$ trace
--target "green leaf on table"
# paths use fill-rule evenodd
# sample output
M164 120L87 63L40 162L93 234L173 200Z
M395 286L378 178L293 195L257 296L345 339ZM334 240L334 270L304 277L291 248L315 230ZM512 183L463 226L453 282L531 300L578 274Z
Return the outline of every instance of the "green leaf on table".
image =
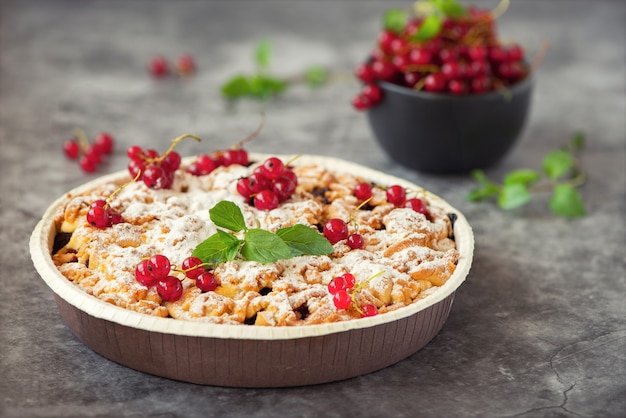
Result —
M291 250L292 256L307 255L325 255L333 252L334 248L327 239L316 230L308 226L300 224L296 224L290 227L282 228L276 231L276 235L284 241Z
M240 208L235 203L228 201L221 201L212 208L209 211L210 218L214 224L220 227L228 229L235 232L238 232L246 229L245 221Z
M500 187L495 183L488 178L482 170L476 169L471 172L472 177L479 183L482 187L471 190L466 197L470 201L477 201L481 200L497 195L500 191Z
M432 3L445 15L449 17L459 17L468 15L467 9L461 4L454 0L431 0Z
M530 169L518 169L510 172L506 175L503 181L504 185L509 185L515 183L520 183L526 185L532 184L537 181L541 178L541 174L534 170Z
M278 236L268 231L256 228L245 231L244 243L241 249L241 254L246 260L255 261L263 263L268 263L283 259L287 259L292 257L292 252L289 246Z
M578 151L583 149L585 144L585 138L583 133L581 132L577 132L573 137L570 143L570 148L574 151Z
M563 217L577 217L586 215L586 209L581 196L577 190L571 184L557 184L549 203L550 209L556 214Z
M435 15L428 15L424 20L422 24L418 30L415 34L411 36L411 40L416 41L425 41L434 38L440 31L442 25L442 21L440 17Z
M327 78L327 73L326 69L320 66L313 66L306 69L305 74L305 79L308 85L312 88L316 88L322 86L326 82Z
M287 82L276 78L265 76L259 75L255 75L249 79L250 89L250 94L258 98L268 98L278 94L285 90L287 86Z
M390 9L384 14L383 19L383 28L391 32L398 34L402 31L407 21L408 17L406 11L399 9Z
M248 78L242 75L238 75L230 79L225 83L221 86L221 90L222 94L228 98L234 99L251 94L251 87Z
M272 45L270 41L266 39L263 39L257 44L255 52L255 59L257 66L259 70L265 70L269 68L271 57L272 49Z
M192 252L192 256L199 258L205 263L216 265L223 262L234 260L239 250L241 242L238 238L228 233L218 229L217 232L199 244Z
M550 179L555 180L567 173L573 166L573 158L570 152L562 150L558 150L548 153L543 160L543 169Z
M531 200L531 195L526 185L519 183L513 183L508 185L504 185L498 198L498 203L499 207L505 210L511 210L524 205Z

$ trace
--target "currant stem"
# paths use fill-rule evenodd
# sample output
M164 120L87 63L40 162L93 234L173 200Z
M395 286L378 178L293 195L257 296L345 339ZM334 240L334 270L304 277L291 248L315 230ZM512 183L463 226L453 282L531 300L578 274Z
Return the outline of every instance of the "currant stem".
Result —
M89 141L85 132L80 128L75 128L74 131L76 137L79 143L81 149L85 154L89 148Z
M249 142L255 138L261 131L264 125L265 119L265 112L261 111L261 120L254 132L253 132L245 138L237 143L231 148L233 149L237 149L242 148L245 143Z
M385 273L384 269L383 271L379 271L379 272L370 277L366 280L360 283L354 288L350 294L351 299L351 303L360 314L364 313L363 312L360 308L356 302L356 296L357 291L364 287L367 284L372 280L377 277Z
M135 182L140 178L142 171L138 169L138 172L134 178L130 181L122 185L117 189L110 195L109 195L105 201L106 202L104 208L108 208L113 197L118 194L126 187L131 184Z
M146 159L146 163L159 163L165 159L176 147L178 143L187 138L192 138L199 142L203 139L195 135L191 134L184 134L172 140L172 143L168 149L161 155L159 157Z

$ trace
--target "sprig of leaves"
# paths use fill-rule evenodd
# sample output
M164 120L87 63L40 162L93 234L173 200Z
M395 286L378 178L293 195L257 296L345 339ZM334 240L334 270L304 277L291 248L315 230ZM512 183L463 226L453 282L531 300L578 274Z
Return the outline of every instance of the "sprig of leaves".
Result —
M316 88L326 83L328 77L327 72L323 67L315 66L307 68L303 74L296 77L286 78L282 78L271 75L269 71L270 67L273 46L269 40L263 39L257 45L254 52L254 59L256 66L256 70L253 74L247 75L240 74L232 77L225 82L221 87L221 92L223 96L229 99L236 99L247 97L266 100L282 93L287 89L289 85L300 82L304 82L312 88Z
M247 228L243 215L239 207L231 201L221 201L209 210L210 218L216 226L229 230L231 234L220 229L197 246L192 253L192 255L211 265L216 265L226 261L232 261L238 256L247 260L268 263L301 255L325 255L333 252L333 247L327 239L313 228L300 224L296 224L290 227L282 228L273 233L259 228ZM239 239L234 233L239 233L243 231L243 239Z
M516 209L530 202L534 194L542 192L552 192L548 203L549 207L554 214L567 218L585 216L586 212L585 204L577 188L586 182L586 174L582 169L575 154L584 147L584 136L581 132L573 136L572 140L561 149L550 152L543 158L542 165L543 172L527 168L514 170L505 175L501 185L488 178L482 170L474 170L471 175L481 186L470 191L466 198L471 201L478 201L495 197L500 208L506 210Z
M411 40L416 42L425 41L432 39L437 36L441 30L443 24L443 20L447 17L460 17L468 15L467 9L455 0L421 0L414 3L413 10L415 15L423 17L424 20L419 29L411 36ZM383 28L394 33L398 34L404 29L409 17L409 12L402 9L389 9L383 16Z

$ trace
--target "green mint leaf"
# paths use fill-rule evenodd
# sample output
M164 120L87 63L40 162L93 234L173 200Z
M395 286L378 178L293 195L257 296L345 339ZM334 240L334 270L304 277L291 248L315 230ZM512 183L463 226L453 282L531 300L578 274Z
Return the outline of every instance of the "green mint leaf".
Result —
M278 236L268 231L256 228L247 230L245 234L244 243L241 249L241 254L246 260L255 261L263 263L270 263L282 259L287 259L292 257L292 253L290 247Z
M300 224L296 224L290 227L280 229L276 231L276 235L282 239L291 250L292 256L307 255L324 255L329 254L334 251L333 247L327 239L316 230L308 226Z
M441 17L434 15L428 15L425 19L418 30L411 38L414 41L425 41L434 38L440 31L442 24Z
M449 17L460 17L468 15L468 12L466 8L455 0L435 0L431 2L445 15Z
M218 226L236 232L246 229L245 221L240 208L235 203L228 201L221 201L209 210L210 219Z
M585 138L584 133L580 132L577 132L573 137L570 143L570 148L574 151L578 151L583 149L585 144Z
M325 68L318 66L314 66L308 68L305 72L305 78L308 85L312 88L316 88L322 86L326 82L327 78L327 72Z
M537 181L541 178L541 174L531 169L519 169L512 171L506 175L503 181L504 185L509 185L515 183L520 183L526 185L531 184Z
M531 194L525 185L520 183L512 183L503 187L498 199L498 204L501 209L508 210L514 209L524 205L531 200Z
M557 184L549 203L550 209L556 214L563 217L578 217L586 215L586 211L584 203L580 194L571 184Z
M255 75L250 80L250 94L255 97L263 99L266 99L276 95L284 91L287 86L287 82L275 78L259 75Z
M262 39L257 45L255 52L255 59L257 66L260 71L265 70L269 68L271 55L272 51L272 46L270 41L266 39Z
M471 175L474 179L474 180L483 185L487 185L496 184L488 178L483 171L479 169L476 169L471 171Z
M192 256L199 258L205 263L216 265L226 261L232 261L238 253L241 241L234 236L219 229L216 234L212 235L197 246L192 252Z
M558 150L549 153L544 157L543 164L543 168L549 178L555 180L561 177L571 169L573 165L573 159L571 154L567 151L562 150Z
M471 190L466 196L466 199L470 201L479 201L499 194L500 190L498 186L494 185L492 186L483 186L483 187Z
M390 9L384 14L383 19L383 28L391 32L398 34L403 30L406 24L408 17L406 11L399 9Z
M251 88L250 83L247 77L240 75L234 77L230 79L225 83L221 87L221 91L224 96L228 98L235 99L247 95L251 94Z

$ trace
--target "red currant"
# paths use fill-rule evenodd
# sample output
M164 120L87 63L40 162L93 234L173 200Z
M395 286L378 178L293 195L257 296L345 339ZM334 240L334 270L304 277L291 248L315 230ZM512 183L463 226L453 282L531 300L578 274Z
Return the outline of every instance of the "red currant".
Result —
M446 86L445 79L445 75L438 73L434 73L426 76L424 80L424 90L431 92L443 92Z
M213 291L217 288L217 282L215 277L213 273L207 271L202 273L197 277L196 281L196 285L200 290L204 292Z
M195 280L205 271L202 260L196 257L191 256L182 261L181 267L185 273L186 277Z
M97 164L92 161L87 155L84 155L80 158L79 163L80 167L86 172L90 173L95 171L97 168Z
M389 186L386 191L386 195L388 202L392 204L397 207L400 207L404 205L406 198L406 193L405 189L401 186L397 185Z
M254 196L254 205L257 209L261 210L268 211L272 210L278 207L279 203L280 203L278 198L272 190L267 189L263 190Z
M160 280L165 278L169 275L171 268L171 264L169 260L165 255L158 254L151 257L148 261L148 269L156 280Z
M355 197L361 201L364 201L371 198L373 194L372 195L373 185L367 182L361 182L355 186L354 193Z
M195 72L196 66L195 61L190 54L184 54L179 57L176 62L176 69L179 75L187 75L191 74Z
M329 283L327 287L330 294L334 295L337 293L342 290L346 290L348 287L345 278L341 276L332 279Z
M80 151L80 146L77 140L73 139L71 139L64 142L63 147L65 153L67 157L71 159L75 159L79 157Z
M352 249L359 249L363 247L364 243L363 236L357 233L353 233L355 234L350 234L347 239L348 246Z
M424 201L418 198L414 198L407 200L404 205L404 207L412 209L416 212L421 213L428 219L430 220L431 216L427 206Z
M328 239L331 244L334 244L342 240L347 239L348 235L348 226L345 221L337 218L332 218L327 221L324 226L323 231L324 236Z
M168 154L165 157L161 162L161 166L165 171L169 172L173 172L177 170L180 166L182 160L180 154L174 151L173 151Z
M346 289L350 289L354 288L355 284L356 284L356 280L355 276L350 273L346 273L342 275L346 283Z
M101 154L107 155L112 153L114 144L114 140L110 134L106 132L101 132L103 133L98 134L94 140L94 146L98 148Z
M157 55L151 59L148 65L148 69L151 74L156 77L161 77L165 75L169 72L169 66L166 59L162 55Z
M382 98L382 92L380 87L375 84L368 84L362 87L361 94L367 98L372 105L380 102Z
M109 211L103 207L99 206L92 206L87 213L86 218L88 223L94 227L100 229L105 228L109 226Z
M284 163L279 159L275 157L271 157L264 161L264 162L261 166L261 173L267 178L271 180L275 180L282 176L285 170Z
M177 277L173 276L168 276L158 281L157 286L157 291L163 300L167 302L174 302L180 299L183 293L183 286L181 282Z
M374 316L378 314L378 310L375 305L369 303L364 305L361 308L362 314L361 312L361 317L369 317Z
M355 73L355 75L363 82L367 84L371 83L375 80L375 76L373 71L370 65L366 64L361 64L356 68Z
M160 165L150 164L145 169L142 176L143 181L146 186L153 189L164 189L167 182L166 173Z
M145 259L138 263L135 269L135 279L141 284L147 287L151 287L157 283L157 279L153 276L151 271L149 267L149 260Z
M295 190L296 186L288 177L283 175L283 176L275 180L272 184L272 190L278 198L279 202L283 202L288 199L292 195Z
M337 309L346 309L350 307L351 303L352 302L351 297L346 290L339 290L338 292L334 294L333 299L334 304Z

